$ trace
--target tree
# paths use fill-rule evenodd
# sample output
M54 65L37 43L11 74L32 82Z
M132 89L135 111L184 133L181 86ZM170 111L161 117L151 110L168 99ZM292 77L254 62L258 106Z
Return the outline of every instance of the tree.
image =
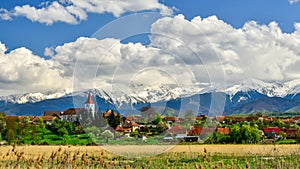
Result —
M5 131L6 127L6 123L4 117L5 119L5 114L1 113L0 114L0 138L2 138L2 133Z
M298 128L297 133L297 142L300 143L300 128Z
M168 126L167 126L166 122L160 121L157 125L157 132L160 133L161 133L167 130Z
M148 107L143 107L141 110L142 121L145 123L149 123L149 122L153 121L153 119L157 113L156 112L154 108L150 106L146 106Z
M162 114L158 113L153 117L153 119L152 123L156 125L163 121L161 117L161 115Z
M44 139L44 137L46 130L46 126L42 118L40 116L38 119L38 126L40 129L42 133L42 139Z
M108 140L114 138L114 134L110 131L109 130L105 130L101 135L106 141L107 144L108 142Z
M16 140L16 134L15 130L11 129L9 129L6 134L5 137L7 141L10 145L12 143Z
M192 110L187 110L184 115L185 120L190 121L195 117L195 116Z

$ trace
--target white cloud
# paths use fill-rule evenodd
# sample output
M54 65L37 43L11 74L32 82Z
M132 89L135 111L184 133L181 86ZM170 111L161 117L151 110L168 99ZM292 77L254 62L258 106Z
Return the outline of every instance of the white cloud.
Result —
M4 44L0 43L0 89L5 90L15 91L16 93L39 92L44 92L50 90L61 90L65 88L71 88L70 82L70 78L61 76L62 72L61 70L54 68L54 62L50 60L45 60L35 55L29 50L25 48L20 48L13 50L6 54L5 55L6 49Z
M9 12L5 9L1 8L0 9L0 19L3 20L11 20L12 19Z
M151 44L147 46L137 43L122 44L119 39L99 39L82 37L73 42L66 43L60 46L45 49L45 54L52 57L48 60L42 59L25 48L19 48L8 53L4 44L0 43L0 89L7 88L26 91L61 89L74 85L74 89L110 87L114 89L123 89L136 82L148 85L153 84L167 84L168 82L177 86L192 86L196 84L224 83L224 74L227 82L239 82L249 78L267 81L282 81L300 79L298 62L300 64L300 23L295 24L295 32L289 33L283 33L276 22L272 22L267 25L260 25L253 21L246 22L242 28L237 29L214 16L206 18L195 17L191 20L186 20L182 14L174 17L165 17L156 21L152 26Z
M14 9L14 10L13 14L17 16L24 16L34 22L38 22L43 23L48 25L52 25L55 22L65 22L71 24L77 24L78 22L77 18L73 15L71 14L75 14L82 18L82 13L80 16L80 11L76 10L75 8L71 8L68 10L58 2L54 1L51 5L38 9L34 7L29 5L17 6Z
M127 12L134 12L146 10L159 10L164 14L172 14L172 9L169 8L162 4L157 1L159 0L149 0L145 1L137 0L121 0L123 1L115 0L104 0L100 1L90 0L69 0L69 2L71 2L76 6L86 10L86 11L96 13L101 13L99 14L106 13L111 13L115 16L118 17L124 13Z
M228 82L237 82L247 78L254 78L269 81L278 81L289 80L296 77L300 78L300 74L295 74L296 70L292 71L290 69L293 64L300 59L300 40L299 42L300 34L299 24L295 25L296 31L293 33L283 33L276 22L272 22L267 25L260 25L253 21L249 21L240 29L235 28L214 16L204 18L196 17L190 21L185 19L183 15L179 15L174 17L166 17L159 20L152 25L152 32L158 33L151 36L152 45L168 51L178 53L188 64L191 54L183 54L179 48L189 48L202 59L207 67L214 64L221 62L225 71Z
M296 3L300 0L289 0L289 3L292 4Z
M54 1L50 4L49 2L41 3L39 8L32 6L28 5L18 6L14 7L14 10L9 12L5 9L0 9L0 19L5 20L10 20L14 16L24 16L34 22L39 22L47 25L51 25L56 22L64 22L70 24L77 24L81 21L87 19L89 13L99 13L97 14L112 13L116 17L120 17L123 13L130 12L135 12L147 10L158 10L164 15L169 15L173 13L173 9L170 8L158 2L158 0L149 0L145 1L137 0L121 0L123 1L115 0L103 0L99 1L89 0L66 0L62 1Z

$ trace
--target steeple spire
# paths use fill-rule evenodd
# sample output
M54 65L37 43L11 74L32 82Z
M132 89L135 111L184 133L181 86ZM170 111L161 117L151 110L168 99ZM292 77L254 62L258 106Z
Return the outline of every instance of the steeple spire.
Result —
M87 110L87 111L92 117L93 119L95 116L95 104L93 100L91 92L89 92L87 100L85 103L85 110Z
M85 103L86 104L94 104L94 101L93 101L91 92L89 92L87 100Z

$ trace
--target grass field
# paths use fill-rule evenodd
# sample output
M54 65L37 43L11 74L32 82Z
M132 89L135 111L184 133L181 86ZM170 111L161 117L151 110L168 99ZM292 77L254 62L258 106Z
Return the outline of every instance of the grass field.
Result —
M3 168L151 168L238 168L300 168L300 145L293 145L190 145L162 146L149 145L143 146L134 145L122 146L36 146L0 146L0 167ZM122 154L122 156L104 150L114 150L118 154Z

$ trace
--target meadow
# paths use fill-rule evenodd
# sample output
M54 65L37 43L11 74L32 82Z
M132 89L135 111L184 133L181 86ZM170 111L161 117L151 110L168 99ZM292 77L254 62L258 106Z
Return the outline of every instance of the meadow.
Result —
M143 168L148 169L161 168L165 169L172 168L194 168L198 169L203 168L293 168L297 169L300 168L300 145L173 145L166 146L156 145L147 145L143 146L139 145L115 146L34 146L27 145L23 146L0 146L0 168L121 168L125 169L134 168ZM112 153L113 148L118 151L118 154Z

